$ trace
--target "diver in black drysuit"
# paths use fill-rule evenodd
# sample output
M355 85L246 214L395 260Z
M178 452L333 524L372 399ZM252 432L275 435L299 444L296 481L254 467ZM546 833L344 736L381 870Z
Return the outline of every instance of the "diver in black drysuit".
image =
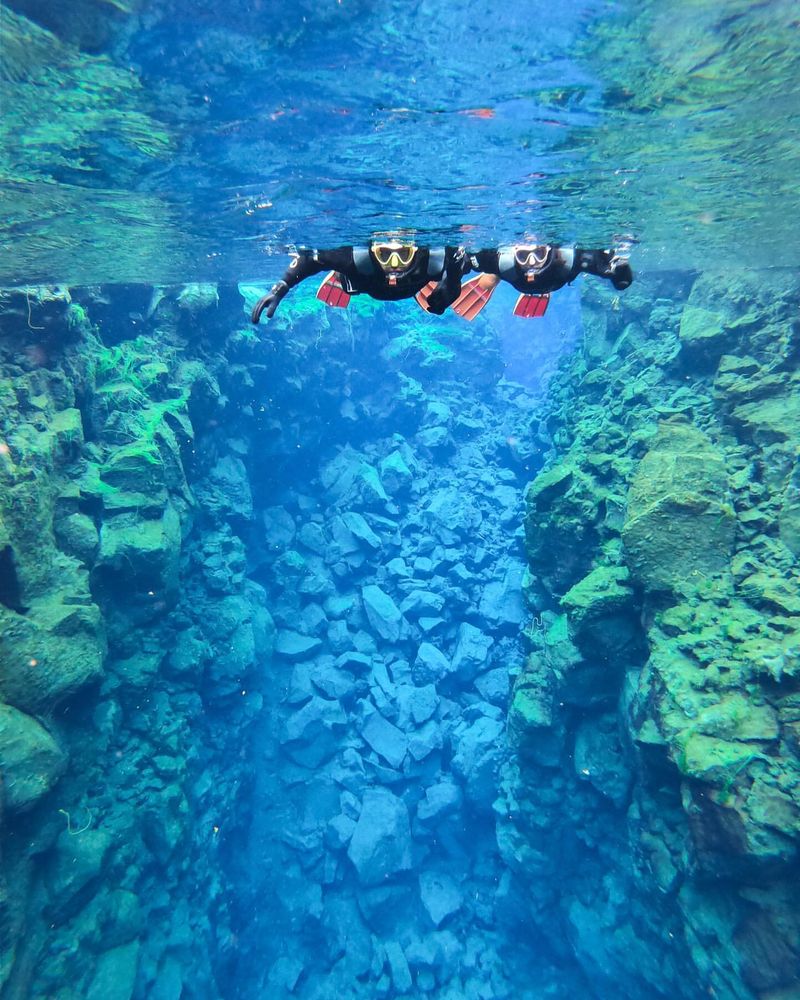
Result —
M343 247L327 250L303 250L295 254L283 277L256 304L251 313L252 322L257 325L263 312L271 319L280 302L290 289L307 278L327 270L332 272L321 287L319 297L329 305L346 306L350 295L365 293L378 300L391 301L415 297L427 311L440 315L460 296L462 276L469 266L462 247L424 248L412 244L390 241L385 243L374 243L367 247Z
M628 260L610 251L543 245L520 244L498 249L486 249L467 255L470 269L480 272L479 276L466 282L458 299L453 305L454 312L468 321L474 320L488 302L499 283L503 280L521 293L514 309L515 317L536 318L544 315L551 294L572 281L581 273L593 274L610 280L617 290L623 290L632 283L633 274Z
M497 275L523 294L542 294L555 291L574 280L582 272L609 279L617 290L623 290L632 283L633 275L629 262L610 251L550 246L518 246L503 250L482 250L468 256L472 270Z

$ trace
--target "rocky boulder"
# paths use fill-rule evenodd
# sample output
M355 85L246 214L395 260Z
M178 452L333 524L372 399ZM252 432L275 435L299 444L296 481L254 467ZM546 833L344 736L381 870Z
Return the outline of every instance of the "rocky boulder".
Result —
M663 423L635 473L629 491L626 518L622 529L625 557L634 579L649 591L669 591L686 592L695 588L702 579L727 573L735 536L735 519L728 490L728 479L723 456L703 432L690 425Z
M8 705L0 705L0 792L2 804L12 811L23 810L30 807L54 785L66 767L66 756L54 739L36 720Z
M357 872L359 879L363 885L378 885L387 878L411 868L411 839L408 812L405 803L385 787L368 789L365 793L360 814L347 853Z

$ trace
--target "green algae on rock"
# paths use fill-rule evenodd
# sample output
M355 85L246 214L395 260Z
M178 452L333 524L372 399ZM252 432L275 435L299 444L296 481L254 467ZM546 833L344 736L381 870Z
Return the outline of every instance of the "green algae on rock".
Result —
M626 516L621 535L627 561L634 579L648 591L670 590L680 592L695 589L698 579L725 575L729 567L735 537L735 517L728 488L724 456L703 433L688 425L663 423L633 475L628 495Z
M3 800L8 809L13 811L27 809L51 789L66 767L66 756L50 733L34 719L8 705L0 704L0 773L3 783Z
M541 626L528 631L532 652L515 685L508 732L519 748L518 771L509 773L510 830L498 833L516 857L537 856L545 828L565 846L574 838L572 873L562 862L562 898L541 910L539 921L563 920L586 973L609 986L635 970L652 988L691 998L699 975L718 995L749 999L763 990L796 992L800 954L795 933L796 910L781 887L800 852L800 758L797 733L800 610L795 521L797 493L796 348L791 317L800 300L794 276L695 276L687 301L675 300L656 279L650 293L598 318L599 289L585 289L586 341L555 383L548 421L556 448L552 463L533 481L527 493L526 538L532 576L526 590ZM626 933L597 950L572 899L603 909L610 879L627 902L619 906L613 922ZM561 610L573 642L571 657L560 660L550 615ZM607 845L595 874L585 868L584 842ZM613 643L613 622L622 613L634 641ZM773 962L758 942L766 932L781 960ZM660 923L671 926L668 956L662 951ZM628 383L620 403L620 363ZM621 354L636 329L634 353ZM666 963L648 965L661 950Z

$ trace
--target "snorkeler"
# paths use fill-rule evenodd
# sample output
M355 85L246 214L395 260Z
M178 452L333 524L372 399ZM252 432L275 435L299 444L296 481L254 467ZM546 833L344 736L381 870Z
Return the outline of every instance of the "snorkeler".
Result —
M390 301L415 297L422 308L438 315L460 297L462 276L469 268L465 250L461 247L423 248L411 243L392 240L384 242L374 242L368 247L344 247L328 250L302 250L294 254L285 274L253 308L251 318L254 325L258 323L263 312L271 319L279 303L291 288L307 278L326 270L328 274L320 286L317 297L331 307L347 308L351 295L367 294L376 299Z
M581 273L593 274L610 280L617 291L625 289L632 283L633 273L627 259L605 250L587 250L544 245L518 245L496 250L482 250L468 256L471 269L482 272L478 277L466 282L460 296L453 305L454 311L471 322L481 311L502 279L521 293L514 308L514 315L525 318L536 318L544 315L548 305L550 294L570 282Z

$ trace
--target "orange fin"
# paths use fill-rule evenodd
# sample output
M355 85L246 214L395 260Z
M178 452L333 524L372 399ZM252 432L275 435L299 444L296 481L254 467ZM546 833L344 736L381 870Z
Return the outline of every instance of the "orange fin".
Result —
M550 297L549 293L539 295L535 294L521 294L518 298L514 310L514 315L523 318L538 318L544 316L548 306Z
M335 271L331 271L322 282L317 292L317 298L329 306L337 308L347 308L351 297L349 293L343 288L339 274Z
M415 298L420 307L427 312L429 311L428 306L428 299L436 287L438 282L432 281L426 285L416 294Z
M499 280L496 276L481 274L480 276L463 284L461 294L453 305L454 311L460 316L468 321L473 321L489 301Z

